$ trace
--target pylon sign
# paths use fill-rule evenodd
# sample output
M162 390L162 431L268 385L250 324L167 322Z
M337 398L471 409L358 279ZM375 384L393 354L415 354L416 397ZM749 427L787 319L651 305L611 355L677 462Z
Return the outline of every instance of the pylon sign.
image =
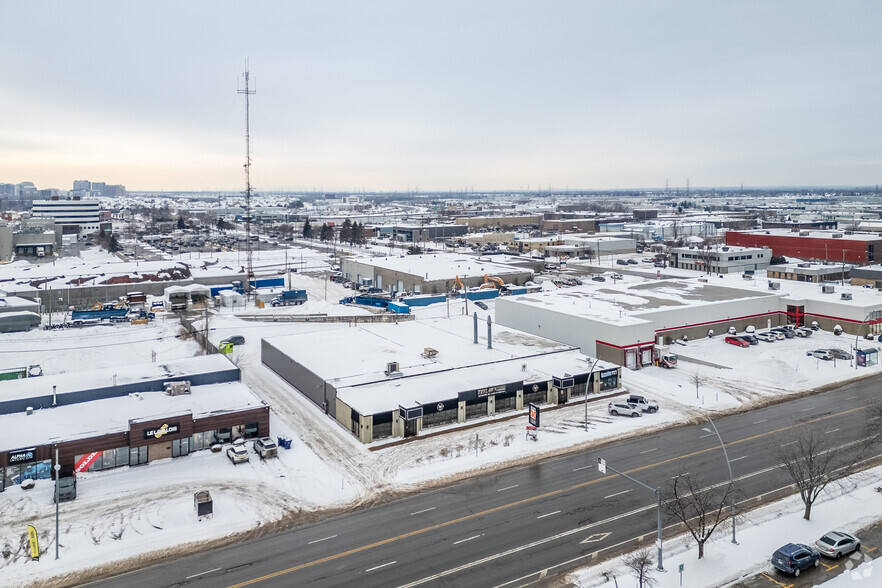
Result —
M538 428L540 425L540 407L533 403L529 403L529 423L530 425Z

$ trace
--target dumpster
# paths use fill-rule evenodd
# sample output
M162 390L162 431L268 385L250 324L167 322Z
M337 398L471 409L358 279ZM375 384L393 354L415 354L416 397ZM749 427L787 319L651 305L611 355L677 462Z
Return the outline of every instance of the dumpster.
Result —
M279 436L277 439L279 447L290 450L292 442L290 438Z
M204 517L212 518L213 512L213 502L208 491L197 491L194 495L194 505L197 515L197 520L201 521Z

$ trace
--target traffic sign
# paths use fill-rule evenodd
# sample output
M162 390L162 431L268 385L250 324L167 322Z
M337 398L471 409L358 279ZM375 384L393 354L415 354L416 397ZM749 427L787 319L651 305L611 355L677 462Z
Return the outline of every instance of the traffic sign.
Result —
M598 458L598 469L600 473L606 474L606 463L604 459Z

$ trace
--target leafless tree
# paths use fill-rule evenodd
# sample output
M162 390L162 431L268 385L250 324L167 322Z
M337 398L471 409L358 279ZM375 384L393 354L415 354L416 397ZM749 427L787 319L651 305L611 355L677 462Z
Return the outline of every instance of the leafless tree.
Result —
M805 506L804 519L810 520L812 505L831 482L842 483L841 480L854 472L864 455L864 449L869 447L862 441L844 446L838 445L839 436L828 434L821 423L804 423L776 436L770 446L772 453L793 481Z
M690 383L694 384L696 389L696 398L699 399L699 388L707 383L708 379L704 376L700 374L701 373L697 370L689 376Z
M623 562L638 582L638 588L652 588L657 585L658 581L652 575L654 568L654 561L650 548L644 548L624 556Z
M664 505L668 513L683 524L698 544L698 560L704 556L704 545L719 525L729 518L729 511L726 507L734 490L730 482L713 486L706 486L701 476L684 472L677 475L669 483L663 499Z
M867 405L867 409L865 425L865 432L863 436L865 445L870 447L882 441L882 400L875 400Z

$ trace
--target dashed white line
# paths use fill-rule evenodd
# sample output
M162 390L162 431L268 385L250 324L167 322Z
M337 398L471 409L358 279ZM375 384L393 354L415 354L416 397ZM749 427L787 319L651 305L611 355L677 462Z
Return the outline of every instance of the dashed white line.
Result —
M543 518L557 514L561 512L560 510L538 516L535 518L539 519Z
M802 409L801 412L811 411L809 410L814 410L815 407L808 407L810 408Z
M201 576L206 575L213 572L221 570L221 568L217 568L189 576L186 577L187 580Z
M483 534L479 534L459 541L454 542L453 544L455 545L476 539L482 536L483 536Z
M833 433L839 430L839 428L837 428L825 432L825 434L828 434Z
M572 470L573 472L582 470L590 468L596 466L592 466L591 465L587 466L583 466Z
M671 479L675 479L682 476L686 476L689 475L689 472L684 472L675 476L671 477Z
M429 508L411 513L410 512L410 516L414 516L415 515L420 514L434 510L437 507L433 507Z
M497 492L505 491L506 490L515 488L519 486L519 484L516 484L514 485L499 489L497 489Z
M714 434L716 433L710 433L703 435L698 438L701 438L699 439L704 438L716 435Z
M856 395L854 396L852 396L845 399L846 400L852 400L858 398L858 396Z
M730 460L730 463L747 458L748 456L746 455L744 456L743 456Z
M610 495L604 497L604 499L608 499L616 496L631 492L631 489L630 489L628 490L627 490Z
M327 537L321 539L315 540L308 542L309 545L317 543L331 539L335 538L339 535L335 535Z
M657 450L657 448L653 448L648 450L642 451L641 450L640 454L643 454L655 451Z
M791 445L797 443L797 441L790 441L792 442L785 443L781 445L782 447Z
M754 425L759 424L765 422L767 422L768 419L762 419L753 423Z
M365 570L365 572L369 572L397 563L397 561L393 561Z

